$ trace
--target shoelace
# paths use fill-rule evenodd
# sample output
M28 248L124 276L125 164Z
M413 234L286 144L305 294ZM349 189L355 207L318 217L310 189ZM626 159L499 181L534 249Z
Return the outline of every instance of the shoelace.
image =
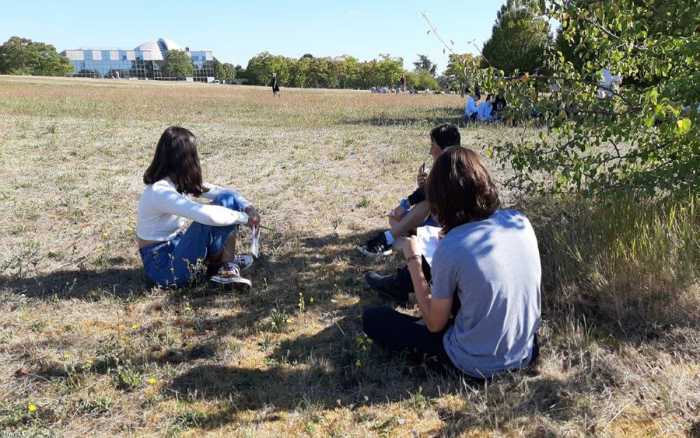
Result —
M240 271L238 265L230 262L225 265L225 270L224 268L225 275L229 276L238 277L240 276Z

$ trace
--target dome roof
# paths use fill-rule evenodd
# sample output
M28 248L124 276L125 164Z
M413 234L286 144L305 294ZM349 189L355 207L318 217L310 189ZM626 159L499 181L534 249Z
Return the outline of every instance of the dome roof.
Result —
M143 60L162 61L164 58L161 49L156 41L147 41L136 47L135 50L139 50L144 52Z
M173 41L169 39L165 38L160 38L158 41L158 45L160 46L163 51L174 50L182 50L180 46Z

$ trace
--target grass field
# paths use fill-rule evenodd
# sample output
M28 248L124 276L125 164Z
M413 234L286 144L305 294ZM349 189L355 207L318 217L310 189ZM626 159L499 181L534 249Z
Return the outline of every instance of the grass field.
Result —
M418 165L429 160L427 131L437 122L459 119L462 100L455 96L394 96L344 91L284 90L277 100L267 88L111 81L0 77L0 313L0 435L264 436L662 436L700 436L700 290L697 279L700 215L696 204L630 211L554 200L524 199L502 190L503 200L523 207L537 227L545 272L542 363L532 371L505 376L484 387L472 387L456 376L443 376L381 352L361 334L361 307L381 302L363 284L364 271L394 269L399 259L374 262L361 257L354 247L386 224L383 214L412 189ZM146 287L134 239L136 204L143 186L141 178L163 129L178 123L198 135L205 180L238 188L259 207L265 226L262 257L251 274L255 287L246 295L202 287L174 292ZM463 145L482 151L497 139L531 135L524 128L463 127ZM508 175L491 164L500 181Z

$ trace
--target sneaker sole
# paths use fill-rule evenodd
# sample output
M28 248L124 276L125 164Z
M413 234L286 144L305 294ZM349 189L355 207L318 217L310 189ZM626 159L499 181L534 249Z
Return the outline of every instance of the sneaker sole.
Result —
M370 252L372 251L367 250L367 248L363 246L358 247L358 249L362 254L368 257L383 257L391 255L393 251L390 249L384 251L380 253Z
M223 278L213 277L209 280L217 285L226 286L230 286L244 288L252 288L252 283L249 279L239 278L225 279Z

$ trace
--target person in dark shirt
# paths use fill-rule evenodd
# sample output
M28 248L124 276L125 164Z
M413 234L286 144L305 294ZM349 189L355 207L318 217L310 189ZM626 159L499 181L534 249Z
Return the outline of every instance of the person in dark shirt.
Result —
M272 90L273 92L273 96L279 96L280 91L278 79L276 73L273 73L271 83Z
M430 207L426 198L425 189L427 175L424 164L419 171L417 179L417 189L401 202L389 215L391 229L380 233L368 241L360 250L363 254L371 256L391 255L393 245L403 237L415 233L416 228L428 225L439 226L430 213ZM383 295L396 301L403 302L407 301L409 294L414 290L408 270L405 266L398 269L395 274L383 274L372 271L365 274L365 280L370 287ZM458 128L451 124L443 124L432 129L430 133L431 145L430 154L435 161L448 147L461 145L461 138ZM430 266L424 258L422 262L425 278L430 278Z
M400 201L399 205L388 214L391 229L376 235L365 244L358 248L364 255L373 257L391 255L391 247L396 240L412 231L417 227L427 222L430 223L430 214L424 192L424 188L427 175L424 162L418 172L416 190ZM442 124L430 130L431 147L429 151L434 161L447 147L461 145L461 140L459 130L454 124Z
M493 110L494 120L502 120L503 118L504 111L506 107L507 103L505 99L500 92L496 97L494 103Z

